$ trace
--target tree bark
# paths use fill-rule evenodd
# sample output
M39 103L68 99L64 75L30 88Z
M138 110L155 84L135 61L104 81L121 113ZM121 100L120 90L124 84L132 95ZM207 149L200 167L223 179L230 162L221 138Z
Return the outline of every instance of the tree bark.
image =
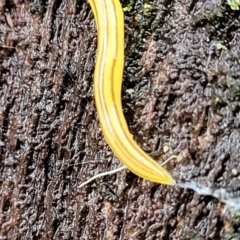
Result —
M177 186L169 187L145 181L126 171L99 178L79 189L80 184L96 174L115 169L121 165L105 142L98 120L93 95L93 74L95 62L97 36L92 12L86 1L28 1L12 0L0 2L0 194L0 239L122 239L183 239L239 239L240 183L240 108L239 97L240 87L239 46L240 24L239 13L230 8L226 1L197 1L189 0L171 1L163 0L146 3L142 1L131 2L127 1L122 2L125 9L125 26L126 56L122 94L124 111L130 129L135 139L141 147L160 163L172 156L165 167L178 182Z

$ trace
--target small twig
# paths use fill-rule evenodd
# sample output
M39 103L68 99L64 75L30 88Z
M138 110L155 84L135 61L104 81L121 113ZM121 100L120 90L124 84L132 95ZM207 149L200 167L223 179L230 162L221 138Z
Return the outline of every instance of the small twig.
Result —
M81 185L77 188L79 189L83 187L84 186L97 178L108 175L110 175L123 170L127 168L125 166L121 166L123 167L120 167L116 169L109 171L101 173L98 174L92 177L86 181L80 184ZM178 156L174 155L170 157L160 165L162 166L164 165L172 159L174 158L178 158L176 157Z
M100 173L94 176L81 184L80 184L79 188L80 188L92 181L96 179L97 178L108 175L110 175L123 170L127 168L124 166L121 167L107 172Z

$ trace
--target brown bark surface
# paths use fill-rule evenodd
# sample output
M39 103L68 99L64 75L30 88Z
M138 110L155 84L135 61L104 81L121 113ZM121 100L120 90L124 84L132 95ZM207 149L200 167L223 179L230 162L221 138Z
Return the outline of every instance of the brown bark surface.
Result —
M181 0L175 1L167 0L122 2L130 11L125 11L126 57L123 87L122 91L124 112L133 136L141 147L160 163L172 156L176 156L165 166L178 182L178 186L168 187L145 181L126 171L99 178L80 189L79 185L96 174L122 166L105 143L98 120L93 96L93 74L96 50L96 30L92 13L86 1L74 0L29 1L19 0L1 0L0 5L0 239L79 239L83 240L108 239L114 240L195 239L240 239L240 63L240 18L239 11L232 10L225 0Z

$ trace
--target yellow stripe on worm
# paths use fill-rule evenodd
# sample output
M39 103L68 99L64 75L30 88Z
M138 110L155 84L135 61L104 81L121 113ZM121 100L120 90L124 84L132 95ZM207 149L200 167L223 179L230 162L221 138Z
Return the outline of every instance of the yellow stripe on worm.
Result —
M109 145L114 153L123 164L131 171L138 176L151 181L163 184L174 185L175 181L168 172L142 150L134 141L130 133L125 119L123 113L121 98L122 78L124 63L124 18L122 8L119 0L89 0L92 9L96 20L98 33L98 53L94 76L94 91L96 104L100 122L104 135Z

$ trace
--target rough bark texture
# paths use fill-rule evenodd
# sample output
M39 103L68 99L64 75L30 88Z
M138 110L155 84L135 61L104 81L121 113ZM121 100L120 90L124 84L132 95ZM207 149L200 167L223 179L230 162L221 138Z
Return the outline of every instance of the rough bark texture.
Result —
M239 11L232 10L225 0L157 0L146 5L146 1L123 2L124 7L132 5L132 9L125 13L126 37L126 57L123 90L123 102L125 114L131 131L139 145L159 162L175 155L166 167L178 182L179 186L167 187L145 181L128 172L123 172L100 178L79 189L81 183L96 174L116 168L120 165L105 142L99 124L94 102L92 77L95 61L96 31L92 13L87 2L78 0L27 1L21 0L1 0L0 5L0 197L0 239L122 239L151 239L240 239L240 63L240 22Z

